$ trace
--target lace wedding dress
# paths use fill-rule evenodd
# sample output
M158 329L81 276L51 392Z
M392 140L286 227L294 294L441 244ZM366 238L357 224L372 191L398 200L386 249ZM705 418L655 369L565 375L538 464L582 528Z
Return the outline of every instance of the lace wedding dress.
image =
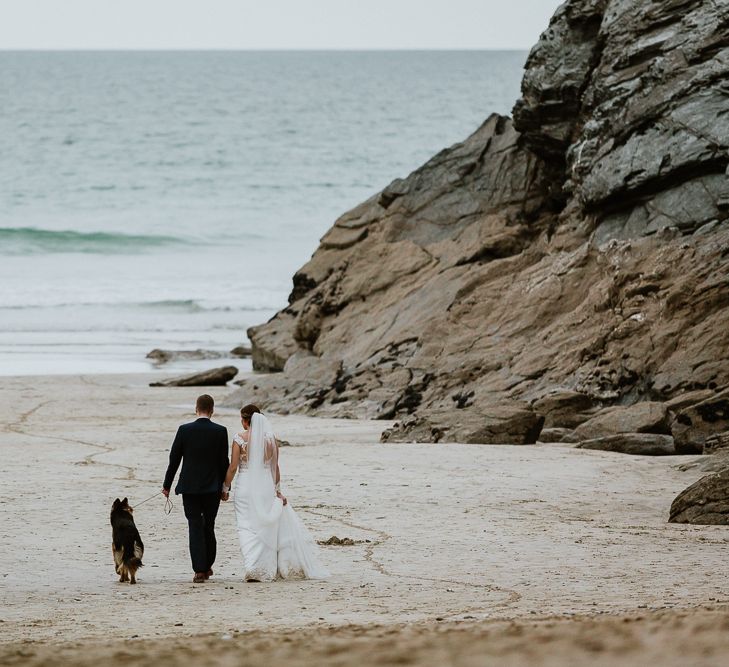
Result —
M234 494L237 528L244 565L245 580L272 581L278 577L286 579L304 578L317 579L327 578L329 574L319 561L317 552L318 548L311 535L289 504L284 506L282 500L276 496L275 481L278 464L278 449L270 422L265 416L257 413L252 416L248 442L236 434L234 441L242 448Z

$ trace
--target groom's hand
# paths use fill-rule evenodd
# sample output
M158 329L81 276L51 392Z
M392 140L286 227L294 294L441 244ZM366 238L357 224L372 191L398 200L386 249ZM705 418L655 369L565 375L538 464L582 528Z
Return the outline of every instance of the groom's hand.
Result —
M170 490L168 489L163 488L162 490L162 494L167 498L169 497Z
M229 499L229 492L221 492L221 500L224 501L228 501Z

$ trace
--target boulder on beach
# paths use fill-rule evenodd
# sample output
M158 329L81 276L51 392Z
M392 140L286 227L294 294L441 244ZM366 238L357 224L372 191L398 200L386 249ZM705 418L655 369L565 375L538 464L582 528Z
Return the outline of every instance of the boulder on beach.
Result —
M680 493L674 500L670 509L669 522L678 523L729 525L729 467L719 472L703 477Z
M230 356L237 358L246 358L252 356L252 350L250 346L246 345L239 345L230 350Z
M604 409L575 429L575 436L581 441L594 439L624 433L653 433L670 434L670 428L668 422L668 412L666 407L663 403L646 401L629 406L617 406Z
M574 443L578 442L573 429L565 428L553 427L551 428L543 428L538 437L538 442L545 443Z
M676 453L673 438L669 435L646 433L619 433L621 434L606 436L584 441L578 444L577 448L621 453L633 455L656 456L672 455Z
M382 434L382 442L457 442L469 444L513 444L520 445L536 443L544 418L538 415L526 405L492 405L483 410L460 410L455 416L451 413L432 413L426 416L407 419L396 423Z
M308 262L295 273L288 306L266 323L249 329L254 369L272 373L246 382L230 400L232 405L256 391L271 410L399 420L388 438L453 439L456 433L491 441L504 431L520 442L533 428L462 429L462 410L484 413L506 403L527 404L550 427L580 428L583 440L635 431L668 435L671 415L690 408L688 393L729 386L729 186L726 141L729 131L725 83L729 78L729 45L726 3L566 0L528 57L513 118L493 114L465 140L445 149L407 176L396 180L336 220ZM307 375L288 359L303 354L320 358L322 369L339 369ZM675 429L676 443L696 451L695 436ZM613 407L616 412L593 414L594 409Z
M238 372L237 368L233 366L225 366L197 373L171 378L166 380L151 382L149 386L156 387L213 386L224 386L236 376Z
M676 415L671 426L671 430L676 442L677 450L682 453L702 453L707 438L715 434L729 430L729 388L715 394L706 400L692 405L679 411Z

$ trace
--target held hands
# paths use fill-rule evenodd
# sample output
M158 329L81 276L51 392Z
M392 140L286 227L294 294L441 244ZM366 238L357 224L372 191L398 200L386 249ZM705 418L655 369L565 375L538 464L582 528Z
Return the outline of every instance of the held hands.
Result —
M225 502L229 500L229 492L227 492L223 491L222 493L221 491L221 500Z

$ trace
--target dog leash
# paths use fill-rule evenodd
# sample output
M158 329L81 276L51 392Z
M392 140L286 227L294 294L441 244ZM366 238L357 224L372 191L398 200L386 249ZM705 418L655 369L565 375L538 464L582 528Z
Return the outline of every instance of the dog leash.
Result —
M163 512L168 515L170 514L174 507L172 500L168 496L165 503ZM160 491L159 492L140 502L133 506L133 509L135 509L139 506L155 498L164 492Z

